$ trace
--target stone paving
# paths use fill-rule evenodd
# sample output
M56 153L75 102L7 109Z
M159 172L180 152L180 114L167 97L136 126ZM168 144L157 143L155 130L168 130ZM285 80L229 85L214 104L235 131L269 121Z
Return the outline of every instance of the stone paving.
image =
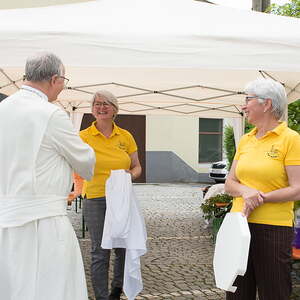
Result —
M209 300L225 300L225 293L215 287L212 264L213 252L213 244L209 228L205 228L205 224L199 207L201 203L202 195L200 188L202 184L196 185L181 184L173 185L159 184L155 185L137 184L134 188L145 218L148 236L148 252L142 259L142 273L144 286L143 290L135 299L172 299L181 300L186 299ZM90 242L87 234L82 239L81 222L81 209L75 212L75 202L72 208L68 213L79 239L85 265L88 288L90 299L94 299L90 277ZM300 281L293 277L293 300L300 300Z

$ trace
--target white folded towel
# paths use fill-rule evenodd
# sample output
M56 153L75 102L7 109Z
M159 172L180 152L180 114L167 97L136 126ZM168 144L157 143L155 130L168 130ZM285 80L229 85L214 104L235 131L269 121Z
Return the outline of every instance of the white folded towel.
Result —
M147 236L146 232L145 223L137 202L132 186L131 175L123 170L112 170L110 176L106 182L106 211L103 234L101 247L105 249L120 248L126 248L124 279L123 289L125 294L129 300L133 300L143 288L142 278L141 274L140 257L147 252L146 245Z

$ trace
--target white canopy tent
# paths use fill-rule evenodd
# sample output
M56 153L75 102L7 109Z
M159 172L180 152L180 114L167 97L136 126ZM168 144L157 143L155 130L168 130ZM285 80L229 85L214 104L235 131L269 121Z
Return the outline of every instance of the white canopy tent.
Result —
M39 50L52 51L61 57L66 66L66 77L70 78L69 88L60 95L57 103L70 112L78 127L83 112L90 112L90 97L97 89L108 89L118 96L120 103L120 113L131 114L172 114L195 115L202 117L232 117L241 120L240 107L244 99L242 92L247 82L261 76L274 78L285 85L290 103L300 97L300 20L293 18L283 17L248 11L241 11L190 0L101 0L83 3L39 8L8 10L0 10L0 92L10 94L20 87L26 58ZM239 135L243 128L240 124Z

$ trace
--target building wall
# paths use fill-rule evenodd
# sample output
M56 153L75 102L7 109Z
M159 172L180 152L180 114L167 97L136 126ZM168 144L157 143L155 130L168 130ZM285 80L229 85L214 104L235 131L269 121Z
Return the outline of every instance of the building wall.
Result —
M172 151L182 159L189 165L193 167L196 171L200 172L200 167L198 163L198 136L199 118L188 116L146 116L146 151Z
M39 7L65 4L83 2L91 1L89 0L25 0L9 0L3 1L0 1L0 9L9 9L20 8Z
M210 182L208 175L210 164L204 163L198 164L199 122L199 118L191 116L146 116L146 163L147 167L146 182Z
M146 182L214 182L208 176L210 163L198 163L199 139L199 117L187 116L146 116L146 163L147 167L146 174ZM223 127L231 123L232 119L223 119ZM223 159L225 159L225 155L223 152Z

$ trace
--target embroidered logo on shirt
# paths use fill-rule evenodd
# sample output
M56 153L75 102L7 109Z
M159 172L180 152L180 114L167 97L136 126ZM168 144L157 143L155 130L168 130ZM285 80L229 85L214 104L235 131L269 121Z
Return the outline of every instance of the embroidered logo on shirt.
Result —
M271 150L267 152L267 155L272 158L278 158L279 156L279 150L274 147L276 146L272 145Z
M117 146L119 146L117 147L125 151L126 149L126 144L121 142L119 142Z

